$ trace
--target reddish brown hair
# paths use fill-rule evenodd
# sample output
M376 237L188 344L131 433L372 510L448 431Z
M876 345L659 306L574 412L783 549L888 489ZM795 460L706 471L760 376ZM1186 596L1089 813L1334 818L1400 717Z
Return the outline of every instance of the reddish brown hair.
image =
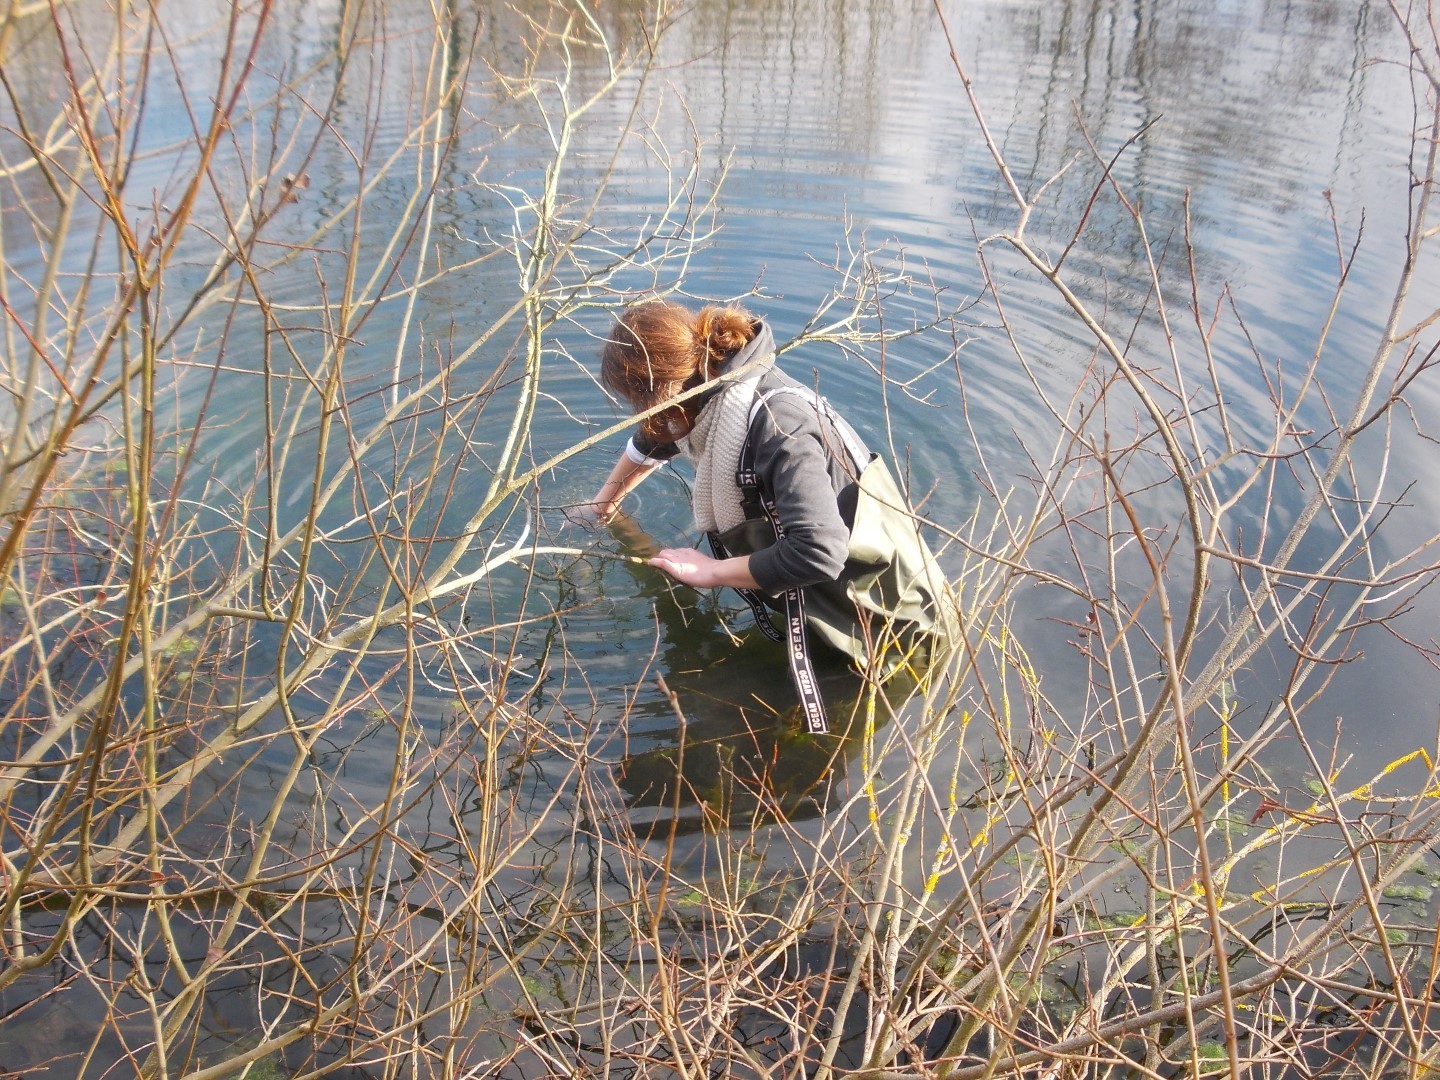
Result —
M602 350L601 377L605 385L628 401L636 411L646 410L717 376L720 367L756 335L754 317L739 307L705 306L697 313L678 303L660 300L633 303L619 315ZM660 441L673 441L689 433L695 421L698 399L693 398L642 421L641 432Z

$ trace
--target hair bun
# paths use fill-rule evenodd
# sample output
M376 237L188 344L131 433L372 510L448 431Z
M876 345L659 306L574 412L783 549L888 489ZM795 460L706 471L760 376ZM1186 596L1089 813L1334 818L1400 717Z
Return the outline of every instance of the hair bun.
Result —
M714 359L721 359L732 355L749 342L754 335L753 321L749 313L737 307L705 306L696 316L695 335Z

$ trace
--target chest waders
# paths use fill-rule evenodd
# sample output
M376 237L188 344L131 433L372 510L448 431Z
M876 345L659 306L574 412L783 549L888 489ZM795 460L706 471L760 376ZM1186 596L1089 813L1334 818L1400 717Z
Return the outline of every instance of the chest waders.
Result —
M827 423L843 444L857 479L857 502L844 571L836 581L785 589L778 604L784 615L784 633L773 626L765 600L756 590L737 589L750 608L761 631L772 640L786 645L790 669L809 733L822 734L828 731L826 715L810 656L807 629L863 667L871 658L877 638L885 638L908 659L927 636L944 635L954 624L954 613L942 608L949 589L883 459L867 452L857 435L824 398L803 387L782 387L759 395L751 409L735 480L741 492L745 521L724 532L706 534L716 558L755 553L784 537L784 527L772 497L761 490L755 470L754 425L758 412L770 398L780 394L799 394L818 408L823 437Z

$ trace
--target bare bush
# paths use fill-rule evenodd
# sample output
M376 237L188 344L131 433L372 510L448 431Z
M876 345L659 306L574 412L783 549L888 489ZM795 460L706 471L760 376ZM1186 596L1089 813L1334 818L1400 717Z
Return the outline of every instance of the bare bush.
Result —
M1266 416L1232 415L1216 343L1244 341L1243 309L1206 289L1187 240L1158 244L1112 167L1131 144L1071 163L1094 193L1065 234L1031 235L1050 186L1025 189L986 130L982 88L955 66L1015 210L1012 224L976 246L993 310L1050 426L1034 436L1026 484L984 472L990 496L970 522L936 520L964 631L942 664L910 678L856 683L840 739L819 744L779 724L737 747L700 730L653 660L679 734L664 755L626 752L636 699L595 686L566 650L567 613L589 565L640 560L576 541L554 514L563 463L631 424L602 422L559 449L537 447L532 422L587 320L636 290L680 290L693 253L712 238L722 164L663 138L652 86L671 11L553 2L490 13L344 4L322 55L284 52L296 11L227 5L224 20L12 4L0 24L0 49L47 49L65 89L54 102L1 71L6 351L0 547L0 835L8 1025L64 996L86 1015L86 1043L46 1047L33 1061L70 1075L315 1076L344 1069L387 1075L1200 1075L1217 1071L1382 1076L1432 1067L1436 926L1409 907L1429 894L1422 855L1435 839L1436 748L1423 746L1364 776L1314 739L1328 682L1376 634L1407 640L1406 605L1434 580L1433 537L1394 552L1377 540L1395 507L1407 394L1433 363L1433 316L1411 296L1432 224L1440 93L1434 25L1401 8L1417 105L1407 243L1391 311L1362 376L1339 378L1321 341L1303 372L1252 359L1274 392ZM833 342L887 383L887 351L912 333L946 338L956 360L969 332L929 276L854 236L800 340ZM1088 296L1066 273L1096 206L1118 211L1145 254L1143 304L1123 314ZM1042 280L1096 349L1061 389L1039 367L1002 281L1016 269ZM1085 685L1060 694L1032 664L1016 611L1037 604L1069 624ZM637 215L611 202L612 163L643 146L662 194ZM177 83L184 115L155 126L144 91L158 79ZM1306 777L1276 779L1267 754L1283 739L1308 758ZM208 422L219 393L253 402L235 431ZM1336 228L1336 311L1359 238ZM215 58L204 86L178 56L196 48ZM1266 695L1241 717L1241 684ZM778 774L810 767L811 788Z

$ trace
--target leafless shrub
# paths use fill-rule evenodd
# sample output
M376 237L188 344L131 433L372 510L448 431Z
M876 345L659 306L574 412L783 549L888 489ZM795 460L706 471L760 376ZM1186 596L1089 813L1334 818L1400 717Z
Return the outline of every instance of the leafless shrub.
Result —
M1047 189L1025 192L990 141L1015 222L977 247L995 310L1051 424L1026 490L986 473L991 499L970 522L937 521L965 628L953 656L909 681L859 683L842 740L820 746L782 729L755 734L751 752L708 739L671 695L679 737L646 801L625 790L627 724L566 659L562 590L583 551L545 522L540 495L559 464L629 424L611 424L549 457L533 452L530 431L566 328L634 289L680 289L689 257L712 236L716 176L697 146L668 147L646 109L669 11L554 3L501 12L505 33L450 9L416 22L380 5L343 7L330 54L293 67L266 51L286 29L268 4L182 31L145 7L92 26L77 7L10 7L0 46L50 49L66 89L59 104L36 102L0 68L8 105L0 180L32 243L3 251L7 363L1 505L0 838L8 1025L66 994L93 1016L86 1043L45 1048L56 1070L212 1077L360 1070L387 1075L928 1075L1286 1072L1377 1076L1431 1067L1436 927L1406 908L1429 889L1413 873L1435 833L1435 748L1418 748L1368 777L1316 744L1307 717L1364 634L1405 633L1405 604L1434 580L1433 539L1392 555L1375 542L1392 506L1392 428L1434 356L1410 293L1431 225L1440 96L1433 25L1398 8L1422 113L1413 150L1409 242L1389 320L1347 405L1327 382L1324 341L1302 373L1254 363L1276 391L1261 421L1230 416L1214 342L1243 329L1240 311L1205 293L1187 243L1165 255L1097 148L1092 203L1118 206L1143 244L1150 293L1138 312L1101 314L1065 274L1087 221L1059 243L1028 231ZM838 343L894 393L885 354L908 333L964 335L938 284L854 237L802 337ZM1048 284L1097 349L1063 395L1030 363L1026 334L993 270L1018 263ZM605 165L570 181L577 143L595 130L648 147L667 196L638 224L608 206ZM1030 661L1012 614L1036 595L1070 624L1086 687L1061 701ZM228 434L207 424L211 393L249 386L259 449L252 471L221 463ZM505 265L505 287L444 329L425 305L479 266ZM566 691L542 701L522 686L521 633L529 622L555 626L546 656ZM151 142L142 87L163 71L190 104L179 139ZM1240 723L1236 686L1259 657L1286 657L1283 679ZM801 823L776 765L808 756L821 780L805 796L825 814ZM489 216L448 221L435 196L461 165ZM395 350L383 385L356 375L370 323ZM1283 737L1310 758L1306 781L1276 780L1264 752ZM177 49L213 49L213 84L189 86ZM248 1028L219 1033L206 1011L244 995ZM358 132L335 120L347 94L373 104ZM1337 304L1355 242L1336 229ZM478 499L456 498L464 470L487 476ZM982 94L956 62L983 132Z

